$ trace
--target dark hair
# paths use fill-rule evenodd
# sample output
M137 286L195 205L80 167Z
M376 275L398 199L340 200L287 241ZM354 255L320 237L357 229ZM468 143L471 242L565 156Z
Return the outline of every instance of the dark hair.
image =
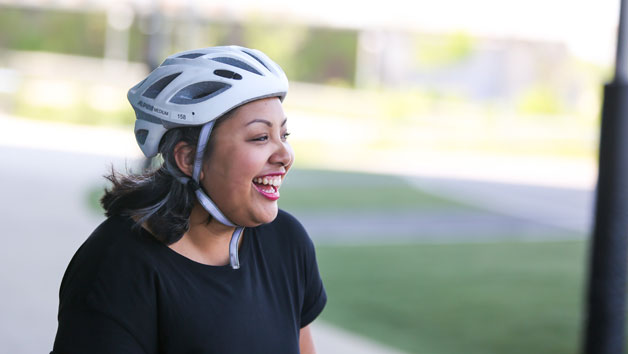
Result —
M110 175L104 177L112 183L111 188L105 189L105 193L100 202L105 211L105 216L121 215L133 217L138 227L145 224L151 232L157 239L166 244L171 244L179 240L189 228L189 216L196 202L196 198L193 188L186 183L181 182L182 178L187 177L177 166L174 154L174 148L178 142L184 141L195 149L197 145L201 126L172 128L162 138L159 149L163 161L159 167L152 170L148 169L139 174L121 174L113 169ZM202 160L206 161L212 146L212 137L219 124L231 114L232 110L219 118L216 122Z

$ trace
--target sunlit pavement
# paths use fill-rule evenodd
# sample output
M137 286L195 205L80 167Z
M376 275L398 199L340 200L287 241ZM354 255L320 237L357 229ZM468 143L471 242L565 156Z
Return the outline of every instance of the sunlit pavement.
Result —
M315 346L319 354L342 354L346 353L357 354L403 354L403 352L392 349L375 342L343 330L320 321L315 321L312 326L312 331L315 341Z
M63 273L73 253L101 220L86 208L87 192L93 185L93 179L104 173L106 160L111 160L102 156L1 146L0 151L0 163L4 171L0 176L0 195L2 195L0 233L3 237L3 245L0 249L0 283L2 287L2 300L0 304L0 342L3 348L1 352L24 354L50 352L57 326L56 319L59 287Z
M0 250L0 280L3 296L0 305L0 342L7 353L45 353L50 350L56 328L56 316L58 301L58 288L64 271L73 253L103 217L96 215L85 208L88 192L107 170L107 166L112 163L118 168L135 166L136 160L121 158L137 148L125 133L113 129L101 129L29 122L0 118L3 128L0 132L0 164L4 167L0 179L1 210L3 218L0 228L5 244ZM468 182L463 179L422 178L412 177L412 181L420 188L446 194L475 204L495 212L482 221L474 217L469 220L477 223L478 230L488 227L507 230L514 225L532 235L545 228L549 231L561 229L585 233L590 224L588 214L591 204L591 188L584 187L571 189L507 183ZM314 331L319 353L391 353L386 348L374 346L371 342L320 323ZM366 217L347 213L341 219L328 223L321 222L326 215L300 215L316 242L332 242L322 237L324 231L315 226L324 224L338 227L353 224L348 219ZM416 227L416 216L399 214L396 221L381 221L377 229L394 227L409 228ZM344 242L403 242L408 240L376 239L373 232L370 238L346 240ZM434 227L433 234L438 234L438 215L433 215L422 221L426 227ZM451 218L440 222L452 228ZM410 232L405 237L416 237ZM470 217L462 214L461 219Z

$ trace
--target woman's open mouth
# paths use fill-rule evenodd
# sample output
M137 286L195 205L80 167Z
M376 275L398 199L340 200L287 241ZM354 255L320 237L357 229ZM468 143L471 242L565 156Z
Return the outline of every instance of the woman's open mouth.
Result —
M257 191L261 194L268 199L273 201L278 200L280 196L279 189L281 185L282 181L282 174L273 174L269 175L261 176L253 179L253 184Z

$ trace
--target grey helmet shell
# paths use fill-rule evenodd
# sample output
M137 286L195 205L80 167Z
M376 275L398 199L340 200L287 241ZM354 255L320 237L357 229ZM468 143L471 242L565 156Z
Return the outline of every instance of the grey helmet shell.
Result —
M134 131L137 142L146 157L152 157L157 154L161 139L168 130L174 127L203 125L218 118L227 112L248 102L267 97L279 97L283 102L288 90L288 81L282 69L261 51L238 46L219 46L181 52L170 56L144 80L129 90L127 97L136 114L136 119Z

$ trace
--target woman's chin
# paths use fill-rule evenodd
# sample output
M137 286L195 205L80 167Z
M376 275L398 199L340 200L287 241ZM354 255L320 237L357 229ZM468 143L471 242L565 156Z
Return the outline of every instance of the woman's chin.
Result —
M260 224L265 224L274 221L278 214L278 208L277 203L274 203L274 207L266 208L263 214L260 215Z
M254 212L249 215L250 216L242 219L237 218L233 220L236 224L247 227L254 227L272 222L276 218L278 214L278 208L276 203L274 203L274 207L268 206L262 209Z

